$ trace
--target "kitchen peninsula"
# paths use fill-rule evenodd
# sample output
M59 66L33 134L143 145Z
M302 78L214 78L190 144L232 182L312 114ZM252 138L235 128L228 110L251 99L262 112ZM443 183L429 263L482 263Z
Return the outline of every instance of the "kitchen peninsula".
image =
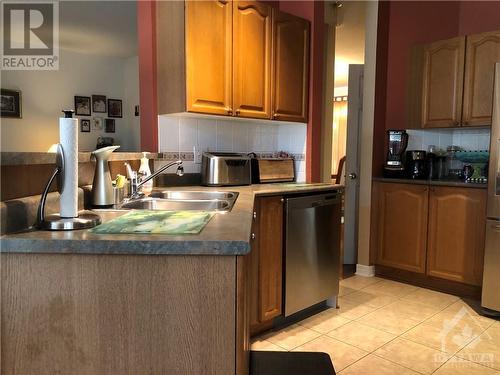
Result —
M199 235L132 235L118 234L98 235L88 231L58 232L30 231L2 236L2 370L9 372L44 374L65 373L92 374L137 374L146 371L157 374L246 374L248 370L249 330L249 293L247 256L250 250L255 197L330 191L339 187L326 184L274 184L232 188L240 194L231 212L215 215ZM101 212L104 222L124 213L116 211Z

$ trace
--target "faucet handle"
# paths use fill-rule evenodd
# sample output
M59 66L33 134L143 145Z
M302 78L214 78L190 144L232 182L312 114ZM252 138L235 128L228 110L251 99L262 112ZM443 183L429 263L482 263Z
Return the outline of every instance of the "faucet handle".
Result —
M124 165L126 166L127 174L127 175L130 180L137 179L137 172L133 171L129 163L125 162Z

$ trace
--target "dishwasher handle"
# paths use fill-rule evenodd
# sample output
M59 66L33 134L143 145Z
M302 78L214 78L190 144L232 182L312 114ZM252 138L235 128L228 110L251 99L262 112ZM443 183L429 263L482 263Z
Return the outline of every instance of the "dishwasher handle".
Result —
M341 193L330 193L332 194L315 195L300 197L290 198L286 199L288 209L300 209L313 208L332 205L340 204L342 195Z
M335 195L331 196L325 196L324 199L319 200L312 202L311 207L317 207L330 205L337 204L340 202L340 196L338 195Z

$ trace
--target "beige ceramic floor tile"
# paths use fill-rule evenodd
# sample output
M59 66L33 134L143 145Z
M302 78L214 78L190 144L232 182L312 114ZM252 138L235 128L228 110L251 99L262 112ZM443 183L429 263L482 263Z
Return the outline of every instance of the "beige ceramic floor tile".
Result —
M419 321L415 320L408 316L403 314L391 311L385 311L378 310L366 315L359 319L356 320L361 323L366 324L372 327L397 335L399 335L416 326L421 323Z
M485 331L478 337L470 343L463 349L457 353L457 356L479 364L499 370L500 370L500 327L496 325L493 325Z
M403 297L409 294L418 290L420 288L410 285L389 280L384 280L380 282L369 286L363 289L363 291L370 292L377 294L381 294L388 295L399 298Z
M322 335L315 331L302 326L297 324L295 324L281 330L277 332L272 332L261 337L261 338L279 346L287 350L291 350L312 340Z
M459 298L455 296L426 289L421 288L407 295L402 297L404 299L430 306L439 309L443 309L455 302L459 300Z
M365 304L372 307L377 308L382 307L394 302L398 301L398 298L392 296L380 294L376 294L368 292L364 290L360 290L353 293L351 293L345 296L341 297L345 302L356 304Z
M260 351L286 351L286 349L282 348L281 347L266 340L256 340L251 343L251 350Z
M340 311L337 309L331 308L308 318L300 322L299 324L305 327L313 330L323 334L327 333L351 321L348 319L340 315Z
M382 281L382 279L375 277L368 277L358 276L357 275L344 279L340 281L340 285L353 289L362 289L370 285L372 285L381 281Z
M381 357L418 372L422 374L431 374L448 360L451 356L447 354L414 342L398 338L397 338L376 351L373 353Z
M356 289L351 288L344 286L341 283L339 287L339 292L338 297L344 296L348 295L357 291Z
M366 351L371 352L379 348L395 338L396 336L387 332L382 331L372 327L353 321L334 330L327 335L338 340L357 347Z
M472 317L481 322L481 324L485 329L496 322L494 319L485 316L480 314L481 309L480 302L476 301L468 301L458 300L444 309L442 312L446 314L460 314L466 312L466 316Z
M410 317L415 320L421 321L421 322L431 317L440 311L440 309L411 301L410 300L400 299L400 300L385 306L380 309L383 311L392 311L398 313L404 314Z
M403 338L416 342L434 349L453 354L460 350L477 337L482 331L473 331L465 330L459 327L444 328L424 323L421 324L402 335Z
M327 336L321 336L293 350L295 351L322 352L329 354L332 360L334 367L337 372L340 371L351 364L357 361L369 353L367 352Z
M418 375L418 373L414 371L384 359L372 354L370 354L346 368L339 374L344 375Z
M352 303L344 300L342 296L339 300L339 307L337 310L340 316L352 320L357 319L372 312L376 310L376 308L366 304Z
M500 371L485 367L463 359L457 357L453 357L433 374L438 375L500 375Z
M472 314L466 308L457 310L455 308L451 309L446 309L433 316L424 322L442 329L449 330L452 328L459 328L472 334L478 334L490 327L493 323L492 319L485 318L477 315L476 313Z

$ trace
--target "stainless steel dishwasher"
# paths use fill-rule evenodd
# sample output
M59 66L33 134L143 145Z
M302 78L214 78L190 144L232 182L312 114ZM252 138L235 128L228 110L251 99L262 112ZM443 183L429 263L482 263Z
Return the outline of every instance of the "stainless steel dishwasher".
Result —
M337 190L329 193L290 198L286 199L285 258L285 317L312 306L338 294L339 288L340 240L341 212L341 200L342 190Z

